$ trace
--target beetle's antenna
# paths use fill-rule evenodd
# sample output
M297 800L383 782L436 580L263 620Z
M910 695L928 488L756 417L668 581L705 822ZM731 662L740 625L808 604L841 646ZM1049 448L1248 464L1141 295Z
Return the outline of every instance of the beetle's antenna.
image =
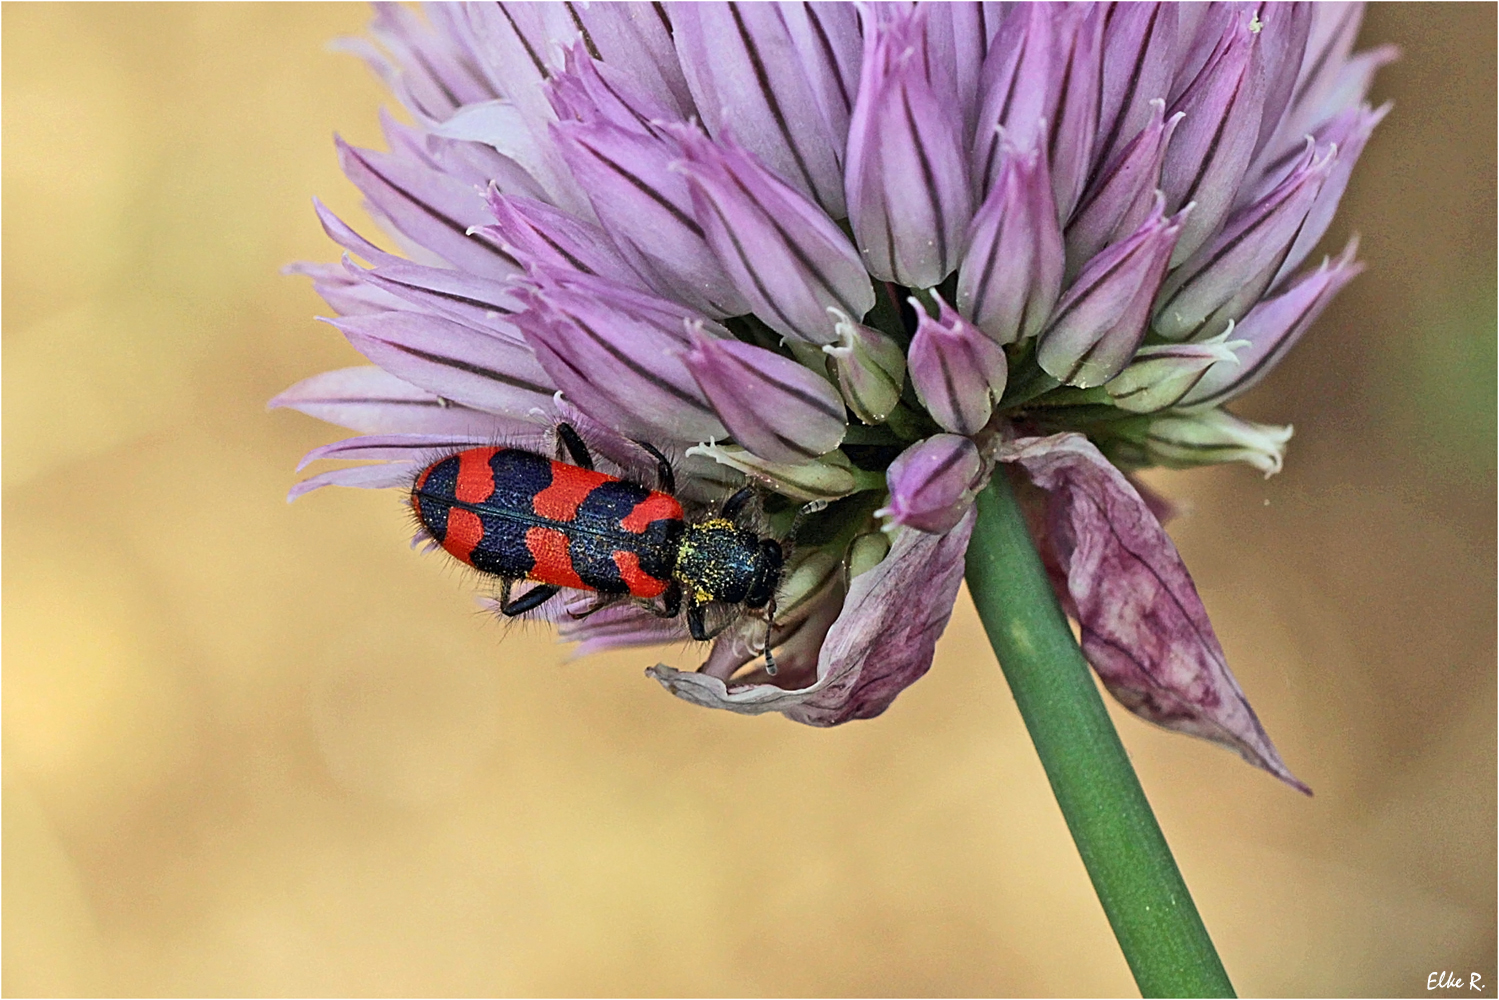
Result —
M789 547L793 545L796 536L808 517L823 510L829 505L830 501L825 499L819 499L804 504L798 511L783 541Z

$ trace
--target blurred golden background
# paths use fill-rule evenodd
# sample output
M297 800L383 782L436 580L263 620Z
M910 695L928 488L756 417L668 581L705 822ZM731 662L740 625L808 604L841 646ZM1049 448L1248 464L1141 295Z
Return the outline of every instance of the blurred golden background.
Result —
M362 5L4 5L3 12L4 989L6 994L535 994L924 995L1131 994L1134 989L965 594L931 671L880 719L826 731L691 708L642 676L653 650L571 660L541 626L508 632L476 611L473 581L407 549L408 522L395 493L329 489L285 505L297 457L342 432L264 401L303 376L357 362L305 280L278 275L288 261L337 258L310 211L314 194L361 223L357 194L336 169L331 133L376 145L382 92L358 62L323 47L367 21ZM1495 978L1495 7L1373 5L1361 46L1397 41L1406 57L1381 73L1374 97L1397 102L1361 162L1328 246L1359 229L1368 269L1243 412L1297 426L1286 472L1267 483L1245 467L1155 476L1152 482L1193 509L1172 526L1238 676L1289 764L1318 794L1308 801L1220 749L1116 717L1230 974L1243 994L1424 995L1431 971Z

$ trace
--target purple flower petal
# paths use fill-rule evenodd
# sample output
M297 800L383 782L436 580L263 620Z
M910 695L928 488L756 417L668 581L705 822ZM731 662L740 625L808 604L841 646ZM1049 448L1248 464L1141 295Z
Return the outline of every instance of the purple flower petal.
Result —
M457 270L434 268L400 261L381 265L369 270L359 268L346 258L345 265L352 276L399 299L422 312L442 316L478 330L518 342L521 335L507 317L522 306L514 285L477 277Z
M873 569L851 580L841 613L820 646L815 679L804 687L788 689L769 683L733 683L705 673L683 673L660 664L646 672L674 694L696 704L750 714L780 711L792 720L815 726L829 726L882 714L900 692L929 670L936 642L948 622L964 570L963 560L974 519L971 514L945 536L906 530L897 538L888 556Z
M730 125L739 141L782 179L822 205L836 219L846 214L838 142L807 76L780 6L772 3L741 4L704 2L673 5L672 16L677 51L705 129L718 140Z
M493 440L508 433L514 426L513 418L459 405L409 383L378 367L364 366L323 372L298 383L269 401L267 409L290 408L328 422L363 433L378 434L405 433L471 435ZM537 422L547 419L545 414L536 416Z
M1148 104L1149 118L1145 125L1093 183L1077 207L1066 231L1066 280L1070 281L1084 265L1103 249L1134 232L1146 219L1154 202L1165 152L1174 131L1183 116L1179 112L1168 121L1164 117L1164 102L1157 98Z
M532 411L550 412L554 385L525 344L483 333L441 318L406 312L346 317L327 321L342 331L354 347L380 367L402 379L452 401L478 409L523 419Z
M756 346L731 339L718 340L696 332L684 361L736 442L770 462L794 463L809 462L839 447L847 428L843 400L827 379L788 358Z
M1152 103L1158 100L1163 104L1168 95L1176 62L1179 5L1175 3L1115 3L1108 8L1104 35L1102 85L1098 128L1094 148L1094 162L1099 166L1112 163L1153 118Z
M946 430L963 435L974 435L989 422L995 401L1002 396L1007 379L1008 365L1004 349L986 334L961 316L934 292L940 315L933 319L916 299L911 299L919 321L908 352L908 373L918 397L936 422Z
M816 344L831 343L837 336L830 306L859 319L875 305L875 292L851 242L817 205L768 170L726 132L716 144L692 128L675 130L686 158L680 166L691 183L696 215L720 261L756 315L783 336Z
M441 457L476 447L494 445L497 435L461 434L393 434L360 436L331 443L311 450L298 462L298 472L316 460L384 460L414 462L424 466ZM514 431L503 435L504 445L543 453L549 450L555 438L554 430L549 426L532 423L513 422Z
M307 276L312 279L314 289L337 315L360 315L412 308L409 303L370 285L340 265L300 262L285 266L281 273Z
M934 287L957 267L964 237L973 209L959 112L941 101L926 68L925 7L909 11L892 11L866 33L859 94L850 126L846 172L849 218L867 270L877 278L916 288Z
M984 465L977 447L969 438L953 434L938 434L910 446L893 461L887 471L890 499L887 506L876 512L876 516L888 519L890 526L899 525L925 532L940 534L951 531L972 507L975 497L986 481Z
M660 136L659 123L682 120L680 116L639 85L627 74L590 58L585 41L580 41L564 50L564 71L555 73L547 85L548 97L559 120L609 124L624 130L650 136Z
M1064 220L1070 216L1089 176L1099 112L1102 51L1102 32L1105 10L1100 4L1067 6L1061 13L1055 36L1058 46L1055 57L1057 95L1056 106L1047 123L1048 154L1059 216Z
M396 461L335 469L315 475L294 485L288 493L286 502L291 503L300 497L319 488L333 485L358 488L378 489L409 486L423 466L416 463Z
M691 194L685 177L668 167L682 156L677 142L630 132L601 123L585 124L568 122L553 126L565 158L590 198L600 220L637 272L659 291L716 318L745 314L751 310L709 247L702 226L694 219Z
M1219 742L1302 792L1310 791L1288 771L1231 673L1201 601L1173 543L1129 482L1080 434L1063 434L1045 438L1018 439L1001 446L999 460L1020 464L1034 483L1049 493L1048 541L1067 576L1068 611L1080 622L1083 651L1111 693L1135 714L1164 727Z
M357 149L338 139L337 144L342 168L367 198L370 210L422 247L427 248L451 264L478 275L502 279L519 271L515 263L499 248L469 233L470 228L490 221L482 192L443 174L406 163L391 155Z
M979 94L985 60L992 40L1001 22L1000 3L952 2L930 5L927 14L927 34L930 58L935 72L947 73L951 79L938 86L938 92L949 95L962 115L964 148L971 145L975 133L979 108Z
M1158 195L1152 215L1131 237L1104 250L1088 264L1060 301L1045 332L1041 335L1037 358L1042 370L1068 384L1083 387L1099 386L1122 370L1143 340L1150 308L1187 212L1166 219L1162 213L1162 200Z
M1256 58L1258 34L1250 27L1251 9L1236 7L1234 16L1202 70L1167 111L1168 117L1182 111L1184 118L1168 144L1160 182L1170 211L1196 204L1184 226L1172 259L1173 266L1183 261L1214 235L1232 206L1256 146L1267 84L1261 60Z
M1330 147L1318 158L1310 141L1303 160L1282 183L1257 202L1232 216L1224 230L1169 274L1162 288L1152 328L1169 340L1215 336L1257 302L1281 266L1321 188L1333 168L1336 150Z
M1321 186L1314 202L1285 260L1272 283L1272 288L1298 267L1326 233L1359 157L1374 128L1381 122L1393 106L1387 103L1377 110L1362 105L1339 115L1318 132L1316 139L1319 150L1325 144L1336 144L1337 156L1329 174Z
M554 602L544 607L538 617L557 623L559 641L579 643L569 654L575 658L610 649L647 645L662 645L682 642L689 637L680 619L664 619L633 603L621 603L598 611L582 619L574 619L570 613L580 613L597 599L597 594L573 592L567 600ZM498 602L491 600L482 603L495 613L499 611Z
M360 51L408 108L421 117L439 121L447 119L458 106L496 96L481 75L474 72L463 46L437 26L429 27L411 10L398 4L376 6L371 32L395 58L399 71L376 53ZM353 49L360 39L345 39L342 47Z
M1000 345L1037 335L1056 305L1062 281L1064 256L1057 209L1044 149L1023 151L1007 148L997 178L969 228L967 246L959 273L956 300L959 311Z
M1249 346L1239 351L1237 365L1215 365L1180 402L1184 406L1217 405L1235 398L1254 386L1283 358L1341 289L1363 270L1363 265L1353 261L1358 241L1352 240L1336 261L1324 261L1322 266L1277 297L1260 302L1235 327L1234 336L1247 341Z
M1261 4L1258 11L1259 29L1259 54L1267 84L1260 127L1255 149L1257 153L1267 145L1276 131L1292 98L1299 68L1305 55L1311 29L1315 4L1302 1Z
M539 201L501 194L493 189L490 194L490 206L497 223L482 230L530 272L539 264L576 270L646 291L647 287L644 281L630 266L601 228Z
M974 187L980 197L987 194L998 175L1002 153L1001 140L1007 141L1015 148L1023 150L1040 147L1056 101L1055 75L1056 17L1055 4L1039 2L1016 5L1001 21L983 68L980 87L980 105L972 150L971 171Z
M832 139L834 152L841 166L846 145L849 125L859 81L862 46L858 12L855 5L843 2L782 2L778 5L792 43ZM842 177L841 171L837 182L841 191Z
M642 2L573 4L572 10L582 23L585 40L605 64L619 70L671 112L675 120L687 120L695 110L690 93L673 45L671 22L662 4Z
M690 443L728 434L682 357L689 343L684 316L670 316L672 303L662 303L660 315L648 315L644 309L632 309L630 305L650 297L623 287L608 288L609 282L575 276L568 284L552 283L530 293L531 306L514 318L545 369L572 403L601 424L656 443Z

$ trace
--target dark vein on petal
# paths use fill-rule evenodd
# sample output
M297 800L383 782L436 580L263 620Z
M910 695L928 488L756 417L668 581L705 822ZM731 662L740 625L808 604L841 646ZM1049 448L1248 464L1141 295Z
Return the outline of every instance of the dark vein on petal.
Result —
M815 194L819 190L796 142L796 136L786 120L785 115L771 86L768 73L756 44L743 20L737 4L730 4L729 8L756 79L769 111L809 190Z
M507 313L515 312L512 308L454 293L440 290L431 287L394 279L376 272L368 272L371 278L384 283L459 304L468 305L488 311Z
M365 158L357 148L350 145L345 147L353 158L379 180L429 217L461 237L471 245L481 247L512 264L518 263L507 254L485 241L475 239L468 235L468 227L447 216L390 179Z
M737 188L742 192L749 203L761 207L764 218L780 237L784 245L796 260L844 311L852 316L858 311L842 295L834 284L832 280L792 237L790 233L773 214L764 211L758 200L750 191L738 175L731 170L726 171ZM728 228L726 218L724 227Z
M661 390L681 402L700 412L711 413L711 409L695 396L642 365L639 359L622 350L612 341L587 324L575 317L569 317L570 322L619 363L652 386ZM596 384L596 377L589 377L590 384Z
M741 240L734 230L715 199L708 197L705 202L719 219L725 234L731 242L736 255L765 305L785 325L794 330L798 327L792 319L780 306L776 297L762 280Z
M962 404L952 371L944 351L936 350L934 354L939 365L949 400L953 407L953 417L965 417ZM967 424L964 420L963 430L967 431Z
M747 371L755 379L789 395L810 408L824 415L842 422L844 418L843 408L839 405L831 404L821 397L792 384L784 382L772 376L756 365L741 358L734 353L725 351L722 356Z
M1146 56L1150 49L1150 45L1161 8L1157 5L1152 11L1127 79L1128 83L1118 110L1103 143L1097 147L1101 157L1107 155L1118 138L1133 103L1135 93L1144 70ZM1111 8L1107 18L1112 19L1116 8ZM1106 22L1105 33L1108 26Z
M580 35L590 56L595 60L603 62L603 58L589 32L582 20L576 8L576 4L568 1L565 5L572 22Z
M404 354L442 366L457 369L514 388L550 396L554 390L550 387L538 385L493 369L486 368L463 360L422 350L411 346L379 338L370 338Z
M1250 236L1272 221L1275 211L1289 199L1291 192L1286 192L1278 203L1267 207L1259 217L1230 239L1199 266L1197 270L1177 291L1172 297L1173 302L1197 283L1206 277L1214 265L1218 263ZM1286 252L1294 241L1294 237L1285 247Z
M1186 191L1181 197L1179 204L1184 205L1193 201L1198 188L1210 167L1232 116L1231 110L1238 99L1244 80L1242 72L1226 107L1228 108L1218 122L1211 141L1199 165L1197 173Z
M807 5L805 12L817 38L818 43L824 54L830 72L836 82L847 114L852 113L853 98L849 90L848 83L844 80L834 47L815 9Z
M598 149L579 140L580 144L615 173L664 209L680 224L700 239L704 238L704 233L700 225L657 190L645 181L605 155Z
M550 75L548 68L522 32L509 12L505 3L497 2L499 8L517 39L530 59L534 67L543 80L548 79Z
M948 258L947 246L946 217L936 183L935 172L921 138L910 103L908 91L903 87L900 92L902 105L910 138L916 150L933 215L935 226L936 247L940 266L945 276Z

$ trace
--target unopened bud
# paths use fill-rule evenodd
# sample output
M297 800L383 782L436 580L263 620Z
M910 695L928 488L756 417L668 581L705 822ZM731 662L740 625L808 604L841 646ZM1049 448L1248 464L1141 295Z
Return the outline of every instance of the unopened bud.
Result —
M906 360L900 344L883 332L859 323L839 309L830 307L828 311L835 323L839 341L821 348L831 359L831 365L844 401L865 425L883 424L899 401L906 374Z
M836 499L852 494L860 487L854 471L840 453L834 453L821 460L795 465L768 461L736 445L700 444L685 450L685 456L704 456L740 472L755 481L784 496L807 501Z
M1152 413L1174 406L1194 388L1213 365L1220 363L1235 365L1238 361L1236 351L1251 346L1246 340L1228 341L1234 325L1230 322L1229 328L1218 336L1200 343L1161 344L1144 347L1138 350L1130 364L1104 387L1117 407L1133 413Z

